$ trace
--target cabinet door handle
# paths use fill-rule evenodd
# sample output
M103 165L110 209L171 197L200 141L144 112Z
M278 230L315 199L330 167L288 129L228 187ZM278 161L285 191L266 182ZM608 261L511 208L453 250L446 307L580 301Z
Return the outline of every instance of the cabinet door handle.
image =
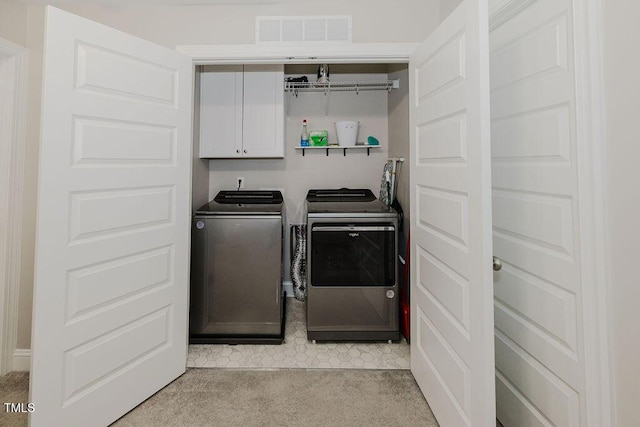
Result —
M247 151L246 148L245 150L243 150L246 155Z
M238 150L237 148L236 153L239 154L240 152L239 148Z

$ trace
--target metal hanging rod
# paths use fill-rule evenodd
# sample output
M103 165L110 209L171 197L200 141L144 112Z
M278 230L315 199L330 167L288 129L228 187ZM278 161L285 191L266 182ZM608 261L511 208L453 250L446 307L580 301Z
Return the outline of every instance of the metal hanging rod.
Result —
M285 81L284 92L291 92L295 97L300 92L323 92L326 94L330 92L346 91L350 91L358 93L361 91L376 91L385 90L389 92L393 89L399 88L399 80L387 80L378 82L368 81L355 81L333 82L320 83L314 82L293 82Z

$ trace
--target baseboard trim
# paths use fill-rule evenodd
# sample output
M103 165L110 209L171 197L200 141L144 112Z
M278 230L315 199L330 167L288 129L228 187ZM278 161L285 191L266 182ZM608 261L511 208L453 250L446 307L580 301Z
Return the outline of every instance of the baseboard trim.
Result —
M12 371L30 371L31 361L31 349L15 349L13 356Z

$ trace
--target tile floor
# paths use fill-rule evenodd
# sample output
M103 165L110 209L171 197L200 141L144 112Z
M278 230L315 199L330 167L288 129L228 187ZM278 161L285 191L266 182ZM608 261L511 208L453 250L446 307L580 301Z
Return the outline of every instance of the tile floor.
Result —
M187 367L233 368L264 369L293 368L386 369L410 369L410 346L404 339L399 343L322 343L314 344L306 339L304 303L290 297L287 301L287 314L284 343L280 345L238 345L216 344L209 345L197 344L189 346Z

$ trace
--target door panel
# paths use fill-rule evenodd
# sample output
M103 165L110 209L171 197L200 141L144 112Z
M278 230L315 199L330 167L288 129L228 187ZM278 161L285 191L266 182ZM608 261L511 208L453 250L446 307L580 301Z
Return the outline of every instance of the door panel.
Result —
M30 415L32 425L108 425L185 371L186 365L190 204L192 65L188 57L48 6L47 11L35 285L31 398L38 409Z
M414 260L411 264L411 318L413 334L411 344L411 369L439 423L444 426L483 426L495 425L493 330L493 289L491 267L491 205L488 38L487 5L484 1L466 0L447 18L417 50L409 64L411 94L410 107L411 151L411 223Z
M582 305L579 244L578 189L574 80L571 1L539 0L491 32L493 216L494 254L503 260L503 270L495 274L495 302L497 405L498 419L506 426L560 425L579 426L584 416L584 353L582 339Z
M505 380L522 394L530 404L534 406L543 415L542 419L549 419L554 420L552 425L564 426L579 425L579 404L577 392L561 380L512 342L509 338L498 332L496 336L496 363L500 368L500 372ZM523 425L518 420L515 425Z

